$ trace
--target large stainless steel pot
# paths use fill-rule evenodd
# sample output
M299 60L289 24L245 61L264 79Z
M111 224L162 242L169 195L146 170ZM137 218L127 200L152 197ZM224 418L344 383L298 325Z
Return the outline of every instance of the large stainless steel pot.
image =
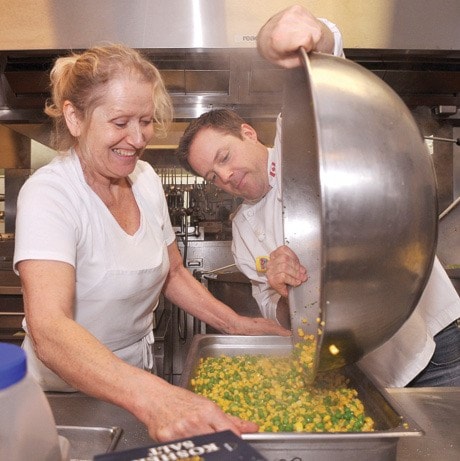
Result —
M399 97L380 79L362 67L348 60L321 54L303 55L305 67L290 71L286 83L283 111L283 162L282 166L285 240L309 270L309 281L289 292L291 316L294 323L315 335L317 342L316 366L322 369L335 368L355 361L384 342L394 334L411 314L423 291L433 263L437 229L437 199L434 168L421 134L410 112Z

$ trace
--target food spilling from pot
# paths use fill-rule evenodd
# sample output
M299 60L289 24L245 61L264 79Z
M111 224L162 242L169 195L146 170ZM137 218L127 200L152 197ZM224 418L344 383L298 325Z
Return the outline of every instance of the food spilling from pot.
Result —
M315 350L311 362L305 362L305 380L312 382L318 372L335 369L354 363L389 339L409 317L423 292L434 261L437 230L437 195L434 168L422 135L409 110L398 96L385 82L363 67L346 59L315 53L307 54L301 50L304 67L287 71L284 90L282 114L282 191L284 240L307 269L308 281L289 290L289 306L294 344L304 345L305 338L311 338L311 345Z

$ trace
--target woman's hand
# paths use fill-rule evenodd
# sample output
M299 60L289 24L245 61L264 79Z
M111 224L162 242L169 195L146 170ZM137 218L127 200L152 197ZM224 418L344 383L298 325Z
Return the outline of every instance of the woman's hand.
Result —
M249 432L258 432L257 424L225 414L218 406L208 399L193 393L185 389L165 383L158 387L165 389L156 389L150 393L145 388L138 391L144 393L142 407L148 412L141 418L147 426L149 434L153 439L161 442L226 430L231 430L238 435Z
M288 247L283 245L272 252L268 261L266 275L270 286L274 289L283 297L288 297L288 286L298 286L307 280L307 272L305 267L301 265L297 255Z
M257 37L257 44L259 52L264 58L273 63L286 68L291 68L300 66L299 48L303 47L307 52L312 51L317 51L327 53L333 53L334 47L334 36L327 26L303 7L294 5L274 15L260 30Z

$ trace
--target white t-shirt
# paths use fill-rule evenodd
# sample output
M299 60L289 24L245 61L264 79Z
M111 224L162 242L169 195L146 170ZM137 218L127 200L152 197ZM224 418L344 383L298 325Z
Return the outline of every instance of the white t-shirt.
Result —
M76 268L76 295L73 318L113 351L125 348L140 340L152 330L153 312L169 269L167 246L175 240L160 179L149 164L139 160L130 178L134 195L140 210L141 220L139 230L133 235L128 235L119 225L103 202L86 183L78 157L73 150L65 155L60 155L34 173L23 186L18 197L14 263L15 271L17 262L28 259L63 261Z

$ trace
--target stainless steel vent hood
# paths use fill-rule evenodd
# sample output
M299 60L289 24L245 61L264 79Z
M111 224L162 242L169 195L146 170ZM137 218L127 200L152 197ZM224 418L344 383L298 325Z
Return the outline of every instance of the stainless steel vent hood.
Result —
M152 61L159 67L167 86L173 98L178 119L187 119L195 116L205 108L216 106L230 106L239 108L243 115L262 118L274 117L280 109L283 71L262 60L254 49L172 50L151 49L146 51ZM370 69L396 91L409 106L448 106L454 108L460 106L460 51L442 52L429 52L415 51L403 53L392 50L345 49L347 57ZM60 51L30 51L0 51L1 66L0 71L0 121L40 122L44 120L43 107L48 95L49 80L48 72Z
M0 32L0 122L40 123L44 118L42 108L48 93L48 72L55 58L70 49L82 49L100 42L122 42L145 51L159 68L174 101L177 120L187 120L212 107L227 106L238 108L243 116L255 118L273 118L280 109L283 71L269 64L259 57L255 49L255 37L260 26L273 14L286 6L285 0L170 0L166 2L162 0L82 0L78 2L66 0L24 0L20 2L0 1L3 22ZM374 72L396 90L409 106L442 106L456 109L460 104L460 30L458 26L458 0L426 1L421 9L419 0L365 0L357 15L358 1L300 0L318 16L326 17L340 25L344 39L346 55Z
M293 3L302 4L319 17L325 17L339 25L347 48L434 50L454 50L460 48L460 31L458 27L459 7L458 0L298 0L291 2L284 0L117 0L22 0L16 3L9 0L0 0L0 10L2 14L2 27L0 31L0 48L14 50L86 48L99 41L119 41L136 48L232 48L253 47L256 34L263 23L276 12Z

